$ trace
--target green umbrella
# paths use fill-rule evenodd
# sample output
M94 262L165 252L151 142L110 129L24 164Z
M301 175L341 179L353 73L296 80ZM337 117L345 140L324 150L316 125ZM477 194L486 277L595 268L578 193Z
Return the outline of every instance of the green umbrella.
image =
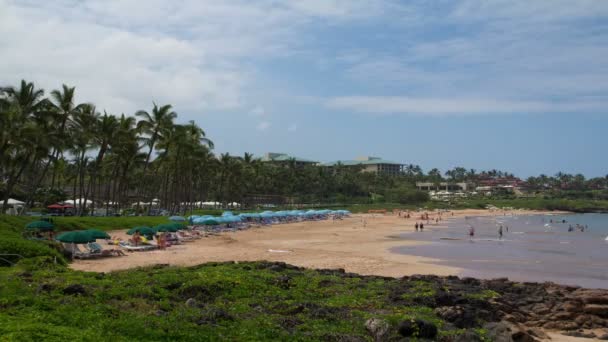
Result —
M154 227L154 229L158 232L176 232L180 229L178 227L173 224L161 224Z
M138 232L142 235L149 236L155 235L157 233L156 232L153 228L145 226L137 226L139 227L135 227L127 231L128 236L129 235L132 235Z
M54 225L52 223L45 221L35 221L26 225L26 229L39 230L46 231L50 231L54 229Z
M185 224L180 223L169 223L169 225L170 225L178 230L183 230L188 228L184 225Z
M86 232L88 232L92 235L91 236L97 239L110 239L110 236L105 232L98 229L90 228L92 229L87 229Z
M217 220L213 219L209 219L202 221L202 224L207 225L218 225L220 224Z
M71 232L66 232L59 234L56 238L59 242L70 243L82 244L91 242L95 242L95 238L90 232L86 231L69 231Z

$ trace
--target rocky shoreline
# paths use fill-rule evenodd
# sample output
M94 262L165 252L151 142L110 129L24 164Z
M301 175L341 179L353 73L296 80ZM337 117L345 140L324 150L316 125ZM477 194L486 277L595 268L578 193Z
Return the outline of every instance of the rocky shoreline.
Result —
M547 283L514 282L504 278L489 280L481 280L473 278L461 278L454 276L442 277L430 275L415 275L398 279L396 283L391 283L389 299L393 304L401 304L405 306L426 306L434 309L434 313L448 324L442 329L485 329L491 341L528 341L551 340L546 331L553 331L568 336L608 340L608 290L600 289L591 289ZM430 328L429 323L424 321L406 322L393 326L379 319L371 319L366 322L366 328L377 342L385 340L396 332L403 337L411 337L416 331L418 337L432 339L436 338L436 329ZM441 338L445 341L480 341L479 337L470 330L453 338ZM346 273L340 269L318 271L346 277L362 277L358 275ZM394 279L390 278L369 276L370 278ZM425 284L422 290L420 284Z

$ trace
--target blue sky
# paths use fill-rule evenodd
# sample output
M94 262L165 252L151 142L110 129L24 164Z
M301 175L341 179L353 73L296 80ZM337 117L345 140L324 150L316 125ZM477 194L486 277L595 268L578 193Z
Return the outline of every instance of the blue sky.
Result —
M506 169L522 176L563 171L599 177L608 174L607 142L608 115L608 0L438 0L434 1L362 0L277 0L177 1L147 0L145 8L140 1L68 0L0 0L0 73L3 83L16 83L24 77L47 89L58 88L62 82L76 86L80 101L90 101L114 114L150 108L152 101L173 104L182 121L196 120L216 144L216 152L243 153L285 152L310 159L325 161L368 155L444 170L456 166L479 169Z

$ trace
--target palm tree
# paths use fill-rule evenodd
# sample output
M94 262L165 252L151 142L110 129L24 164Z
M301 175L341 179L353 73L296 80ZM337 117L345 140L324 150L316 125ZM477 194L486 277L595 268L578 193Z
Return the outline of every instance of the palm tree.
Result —
M91 189L91 197L95 202L95 182L96 182L98 173L102 166L103 159L108 150L110 144L114 139L118 133L119 123L115 116L104 113L104 115L99 118L94 126L95 127L95 131L93 135L93 143L98 149L97 156L93 165L91 177L90 175L88 188ZM86 196L85 198L85 204L86 202Z
M61 90L53 90L51 93L51 100L53 107L53 111L55 122L57 128L58 144L54 148L51 158L54 164L53 170L53 174L50 187L53 189L55 182L57 170L57 160L63 149L71 145L69 141L69 135L66 134L66 130L70 122L77 113L81 109L82 105L75 105L75 87L70 87L64 84L63 84Z
M160 107L155 103L153 103L153 108L151 113L141 110L135 113L135 117L142 117L142 120L137 123L137 127L140 132L147 135L147 137L141 138L149 148L146 158L140 185L145 183L147 175L147 170L150 163L150 158L158 140L162 138L162 134L172 128L174 119L178 116L172 109L170 103ZM139 210L139 199L137 200L137 210Z
M19 88L9 87L0 88L1 101L0 106L3 110L1 122L3 126L0 142L0 176L7 177L7 182L2 209L5 209L10 195L14 187L30 163L41 157L36 142L44 132L39 132L33 119L36 114L41 111L46 102L42 99L45 91L35 88L34 84L22 80ZM8 171L8 175L2 175ZM13 156L9 158L7 154Z

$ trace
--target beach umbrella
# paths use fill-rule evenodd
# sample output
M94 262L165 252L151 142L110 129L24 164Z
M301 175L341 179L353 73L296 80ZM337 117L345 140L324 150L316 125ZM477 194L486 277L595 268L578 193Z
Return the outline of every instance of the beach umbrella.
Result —
M142 235L150 236L155 234L156 232L153 228L145 226L137 226L139 227L135 227L127 231L128 236L129 235L132 235L138 232Z
M93 238L98 239L110 239L110 236L105 232L98 229L90 228L92 229L89 229L85 230L85 232L89 232Z
M209 219L202 220L201 224L208 225L218 225L222 222L216 218L207 218Z
M185 225L181 223L175 222L173 223L169 223L172 227L178 230L183 230L187 229L186 225Z
M26 225L26 229L38 230L45 231L51 231L54 229L54 225L52 223L45 221L34 221Z
M186 221L186 218L185 218L181 216L172 216L168 218L170 219L168 220L178 222L182 222Z
M171 224L162 224L155 226L153 229L157 232L177 232L179 229L175 225Z
M231 211L225 211L222 213L222 217L230 216L234 216L233 212Z
M95 242L96 238L92 236L91 232L85 231L69 231L71 232L66 232L59 234L55 239L59 241L65 243L69 243L82 244L86 243Z

